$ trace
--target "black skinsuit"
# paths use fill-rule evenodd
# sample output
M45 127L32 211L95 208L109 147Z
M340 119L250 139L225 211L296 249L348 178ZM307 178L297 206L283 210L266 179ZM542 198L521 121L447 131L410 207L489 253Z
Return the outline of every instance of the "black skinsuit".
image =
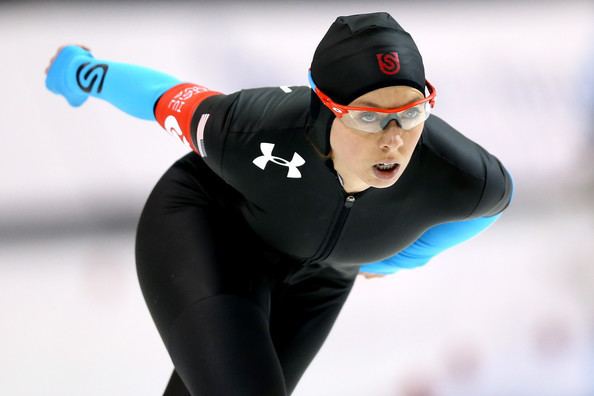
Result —
M390 257L416 240L427 229L436 224L498 214L509 204L512 180L498 160L437 117L430 116L407 169L394 186L383 189L372 188L357 194L345 194L330 161L321 154L328 152L329 111L323 109L312 118L310 89L305 87L255 89L207 98L194 113L192 128L194 143L207 152L203 160L193 152L180 160L162 177L148 200L139 225L137 243L138 274L146 301L181 379L193 395L282 395L290 393L328 334L350 290L360 264ZM165 394L188 394L175 372Z

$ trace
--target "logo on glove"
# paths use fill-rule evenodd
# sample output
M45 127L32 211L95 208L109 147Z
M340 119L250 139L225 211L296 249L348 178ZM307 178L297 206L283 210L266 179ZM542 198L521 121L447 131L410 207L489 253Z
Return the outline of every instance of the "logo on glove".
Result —
M101 93L103 86L104 81L108 68L108 64L97 64L87 68L90 64L90 62L86 62L81 65L77 70L76 77L78 86L86 93L90 93L98 82L97 93Z

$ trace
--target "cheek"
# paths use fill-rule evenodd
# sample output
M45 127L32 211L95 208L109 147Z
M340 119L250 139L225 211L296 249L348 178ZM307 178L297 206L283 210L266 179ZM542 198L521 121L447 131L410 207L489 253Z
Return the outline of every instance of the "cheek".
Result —
M408 153L412 154L421 136L423 129L424 124L423 124L419 126L418 126L414 129L410 131L409 139L406 140L405 143L407 150Z
M338 124L331 130L330 141L334 157L341 159L352 160L361 155L362 149L364 147L364 143L360 137Z

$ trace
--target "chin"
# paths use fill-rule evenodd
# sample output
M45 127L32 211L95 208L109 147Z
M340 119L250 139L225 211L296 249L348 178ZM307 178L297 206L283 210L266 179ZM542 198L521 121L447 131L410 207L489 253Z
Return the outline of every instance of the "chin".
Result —
M397 182L399 178L398 177L393 180L389 181L381 181L376 179L374 182L375 183L370 184L372 187L377 188L388 188L392 186Z

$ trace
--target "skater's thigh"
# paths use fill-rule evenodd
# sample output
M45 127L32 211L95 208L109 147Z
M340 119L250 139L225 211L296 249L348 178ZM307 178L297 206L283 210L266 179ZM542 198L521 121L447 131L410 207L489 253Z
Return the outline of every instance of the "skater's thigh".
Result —
M269 305L266 287L268 275L264 269L274 257L268 254L232 208L233 191L206 167L200 158L192 154L175 163L158 182L147 201L138 226L136 248L137 271L143 293L150 311L159 329L162 333L182 312L197 301L217 295L228 294L238 295L253 299L255 303L265 308Z
M283 370L288 393L292 392L307 368L324 343L334 324L352 288L358 268L341 271L328 267L315 272L312 276L307 276L307 271L302 271L306 274L298 280L277 291L273 296L270 319L271 333L276 352Z
M207 169L198 157L186 157L172 166L159 181L147 201L138 226L136 252L138 277L146 302L176 369L185 387L193 395L257 396L264 395L278 396L286 394L282 370L269 333L270 284L275 275L277 257L259 242L233 209L233 192Z

